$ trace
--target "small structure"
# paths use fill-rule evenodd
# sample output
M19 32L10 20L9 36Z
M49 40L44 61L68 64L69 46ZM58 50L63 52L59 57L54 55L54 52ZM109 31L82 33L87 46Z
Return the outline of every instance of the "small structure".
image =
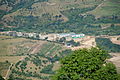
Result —
M56 35L60 38L64 37L68 37L75 34L76 33L70 32L72 33L64 33L58 34Z
M78 38L82 38L85 37L85 34L81 33L83 34L74 34L70 36L74 39Z
M57 37L61 38L64 37L69 39L70 38L74 39L78 38L82 38L85 37L85 34L81 33L81 34L69 33L60 33L62 34L57 34Z

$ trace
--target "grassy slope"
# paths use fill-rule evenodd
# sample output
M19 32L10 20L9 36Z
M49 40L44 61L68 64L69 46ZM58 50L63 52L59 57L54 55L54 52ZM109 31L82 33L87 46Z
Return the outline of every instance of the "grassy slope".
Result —
M96 42L98 46L100 46L103 50L107 50L106 51L115 53L120 52L119 47L120 49L120 45L112 43L110 40L111 39L105 38L96 38Z
M16 63L18 61L25 56L9 56L12 55L16 54L19 50L19 49L22 50L24 50L24 48L21 48L21 49L17 47L15 46L19 46L21 44L26 44L23 42L28 41L29 41L29 40L22 38L16 38L8 36L0 36L0 75L5 76L9 66L11 65L9 64L12 63ZM30 46L30 44L31 44L33 43L29 43L29 45L28 44L28 42L26 46L29 46ZM5 62L8 61L11 63L8 63ZM23 51L19 51L21 52Z
M10 65L10 63L2 62L0 62L0 75L5 76L8 69Z
M23 53L29 53L27 52L30 47L31 49L31 45L33 45L35 41L32 41L28 39L22 38L17 38L6 36L0 36L0 54L1 56L10 55L15 55Z
M15 17L20 16L24 16L26 17L32 15L32 16L36 16L40 18L42 17L39 17L43 14L49 13L51 15L49 16L53 16L51 18L55 19L55 16L58 15L62 15L61 19L65 20L63 21L68 21L68 18L59 11L61 11L68 10L74 8L82 8L91 7L95 5L97 5L101 3L101 0L100 0L96 2L94 1L96 0L85 0L85 2L82 2L82 0L74 0L76 1L72 0L48 0L48 2L38 2L31 4L33 5L24 6L22 8L18 8L16 9L11 13L7 14L3 16L1 21L2 23L1 25L7 26L8 24L8 26L12 24L10 23L17 22L15 19ZM40 21L42 20L41 19L38 19L38 21ZM18 27L19 23L18 25L14 25ZM44 21L46 20L42 19ZM37 22L37 23L38 24L39 22ZM23 20L22 22L24 22Z
M101 4L101 1L95 2L94 0L90 0L85 2L80 1L82 0L77 0L76 2L71 0L50 0L47 2L39 2L35 3L31 6L28 6L32 8L30 9L26 8L26 6L24 9L24 7L15 11L15 12L9 14L6 16L10 15L8 16L17 16L18 15L27 16L32 14L34 16L40 16L45 13L49 13L53 15L61 14L60 11L65 10L66 10L70 9L74 7L79 8L83 8L88 7L99 4L100 2Z
M115 15L119 15L120 17L120 1L118 0L106 0L104 1L94 10L90 12L89 13L94 15L98 17L103 16L108 16Z
M58 14L62 15L61 13L59 12L62 11L67 10L73 8L81 8L90 7L94 5L100 5L94 10L87 13L89 13L94 15L98 17L103 16L116 15L120 15L120 9L119 11L120 5L119 7L120 2L117 0L107 0L102 2L101 0L95 2L95 0L84 0L84 2L81 1L83 0L48 0L48 2L38 2L34 3L31 5L29 5L26 7L23 6L23 7L19 9L19 8L17 9L13 12L4 16L4 20L5 19L9 21L9 17L11 16L15 17L14 16L22 15L20 16L27 16L31 15L36 16L40 16L45 13L48 13L52 15L53 16L58 15ZM62 19L67 20L69 19L66 17L63 14Z

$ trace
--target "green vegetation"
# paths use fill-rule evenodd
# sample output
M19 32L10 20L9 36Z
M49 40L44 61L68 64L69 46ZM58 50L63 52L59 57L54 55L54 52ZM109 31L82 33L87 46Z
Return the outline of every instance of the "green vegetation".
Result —
M106 1L100 0L99 1L93 0L82 1L76 0L77 1L63 0L57 0L59 1L51 0L41 0L33 1L35 0L26 1L24 0L15 5L10 4L13 3L15 3L15 0L9 1L7 0L9 5L12 5L13 9L9 11L13 12L21 8L21 9L28 10L29 15L24 15L25 11L24 13L18 12L20 13L15 12L16 16L13 16L13 21L3 21L7 24L13 26L17 26L14 28L6 28L0 27L0 29L1 31L12 30L26 32L38 32L42 33L44 32L48 33L65 32L71 32L82 33L90 35L101 35L103 34L108 35L106 34L113 35L119 35L120 30L119 27L115 26L115 28L111 27L112 28L102 29L102 27L100 24L118 24L120 23L119 6L119 2L116 0L110 0ZM42 6L37 6L37 2L39 5L39 2L44 2L42 1L49 2L44 4L44 7L41 3L40 5ZM101 17L96 17L97 13L102 15L99 16ZM53 6L49 6L53 4L51 3L54 3L55 9ZM36 17L35 13L39 13L41 15L37 15ZM37 12L40 10L36 10L39 9L43 11L41 12ZM64 20L65 16L68 20ZM94 24L98 24L97 26L93 25ZM0 3L6 2L2 0L2 2ZM4 13L6 12L1 11L0 12ZM33 5L34 3L34 9L33 7L32 3ZM2 23L1 26L4 26ZM50 11L49 9L48 7L50 7ZM58 5L55 4L60 4ZM101 3L101 7L100 5ZM94 13L95 11L95 15ZM67 4L68 3L70 4ZM83 7L84 6L86 7ZM20 14L22 15L19 15ZM115 31L116 30L118 31Z
M8 11L0 10L0 15L1 13L0 18L1 19L4 15L12 13L22 8L30 8L28 7L32 6L32 4L39 2L47 2L49 0L36 0L38 1L32 0L22 0L17 2L16 0L8 0L4 1L6 0L1 0L0 3L0 5L7 4L7 7L12 7L12 9Z
M120 36L119 38L116 39L119 40L120 40Z
M66 43L71 45L74 46L80 46L80 43L78 42L73 41L75 40L69 40L71 41L67 41Z
M3 7L5 8L0 10L0 31L15 31L26 32L49 33L61 33L65 32L66 33L68 32L83 33L87 35L120 35L120 25L116 25L116 24L120 24L120 10L119 1L117 0L62 0L0 0L0 8ZM3 56L11 56L8 60L8 61L16 63L11 75L10 74L11 79L20 80L26 80L31 77L46 80L48 80L55 72L52 68L58 69L60 65L59 61L62 57L61 64L62 64L61 68L53 78L53 80L80 80L78 79L85 80L108 80L117 80L117 76L116 69L114 65L110 63L106 63L105 60L107 59L108 55L107 53L101 50L96 48L88 49L82 49L71 53L72 51L68 49L64 49L61 45L55 43L49 42L43 45L38 53L34 54L29 54L31 50L34 46L33 46L36 42L37 41L32 41L27 39L10 37L2 38L0 35L0 55ZM114 44L108 39L104 38L96 38L97 45L101 47L102 49L107 51L110 52L120 52L120 45ZM9 68L10 64L5 62L0 62L0 74L2 74L3 70L7 70ZM81 43L77 43L72 40L67 42L65 38L61 38L58 42L62 42L63 43L65 42L74 46L79 46L80 44ZM12 28L7 27L3 27L5 26L17 26ZM103 25L109 24L109 26L104 26L101 24L105 24ZM24 60L23 58L25 57L20 57L21 56L27 56ZM17 59L12 59L13 57L12 56L16 57L16 58ZM56 64L58 64L57 68L55 68ZM5 57L0 58L3 59L7 57ZM17 61L17 60L22 60L18 62ZM66 57L64 56L69 55ZM1 76L0 79L2 79Z
M12 56L22 56L29 53L29 49L31 49L32 45L36 43L36 41L28 39L22 38L17 38L9 36L0 36L0 54L1 56L5 55ZM30 47L27 47L28 46Z
M55 67L56 65L54 64L60 60L60 58L61 58L69 54L65 53L67 52L71 52L71 50L65 50L67 49L61 50L63 49L62 45L56 43L50 42L48 42L44 44L41 48L38 53L34 54L26 54L28 55L24 60L20 61L15 64L15 68L12 70L12 74L11 75L13 79L17 79L21 78L26 79L26 77L30 77L29 78L31 77L39 79L49 79L51 75L52 75L56 72L53 69L54 66L54 69L58 69L59 67L60 66L56 67ZM17 75L19 76L16 76Z
M109 56L107 55L109 54L104 51L100 49L96 48L93 48L89 49L82 49L72 52L74 53L62 59L61 62L62 66L61 67L57 72L52 78L52 80L119 80L118 75L116 71L116 70L115 66L111 63L106 63L105 59L106 60Z
M95 15L96 16L105 16L118 15L120 16L119 10L120 12L119 8L120 8L119 4L119 0L105 0L101 5L94 10L88 13Z
M42 73L51 74L55 73L52 71L53 65L54 64L50 64L45 67L40 71Z
M66 42L66 38L64 37L63 37L58 40L57 41L57 42L64 43Z
M27 62L26 61L22 61L21 65L20 66L20 67L22 71L27 68L27 66L26 68Z
M106 38L96 38L96 42L98 46L104 50L108 51L109 52L120 52L120 45L115 44L110 41L110 39Z
M14 21L8 24L13 25L18 27L14 28L4 28L0 27L4 30L12 30L26 32L37 32L44 33L42 32L50 33L54 33L59 32L57 33L64 32L73 32L80 33L80 32L85 34L88 35L103 35L101 34L108 35L119 35L120 33L119 29L120 27L118 26L113 26L115 27L109 26L109 28L103 29L102 30L102 26L100 24L119 24L120 20L119 16L114 15L110 16L103 16L99 18L95 18L95 16L91 14L83 14L89 11L93 10L97 7L95 6L91 7L83 8L78 9L80 8L71 9L62 11L60 12L67 17L68 17L69 20L66 22L59 17L55 18L53 18L53 15L49 14L50 13L42 15L41 17L37 16L36 17L31 15L29 16L15 16L15 21ZM99 25L92 25L94 24L98 24ZM118 31L115 31L116 30Z
M0 62L0 75L5 76L5 73L4 72L9 69L10 63L8 62ZM1 79L0 78L0 80L1 80Z
M67 38L63 37L58 40L56 41L59 43L64 43L68 46L80 46L80 43L78 42L73 41L75 40L66 41L66 39Z
M57 54L59 53L59 52L62 48L60 44L57 44L52 42L48 42L48 43L43 45L42 48L38 54L39 55L49 58L53 59L51 58L53 57Z
M37 65L35 66L40 66L42 62L41 61L39 57L38 56L34 56L36 57L32 59L33 64ZM28 61L29 61L29 60L28 59Z
M112 26L111 26L105 29L102 29L100 32L99 30L97 34L102 35L109 35L113 36L116 35L120 35L120 26L114 26L116 25Z
M0 76L0 80L5 80L1 75Z

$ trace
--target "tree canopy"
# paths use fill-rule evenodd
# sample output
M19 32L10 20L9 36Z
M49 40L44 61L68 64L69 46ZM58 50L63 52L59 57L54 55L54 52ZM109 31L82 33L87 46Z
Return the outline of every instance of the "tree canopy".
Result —
M89 49L82 49L74 51L73 54L70 55L62 59L61 62L62 66L61 67L52 78L52 80L118 80L118 75L116 69L116 67L111 63L109 63L105 61L105 60L110 57L109 56L107 52L102 50L98 48L93 48Z

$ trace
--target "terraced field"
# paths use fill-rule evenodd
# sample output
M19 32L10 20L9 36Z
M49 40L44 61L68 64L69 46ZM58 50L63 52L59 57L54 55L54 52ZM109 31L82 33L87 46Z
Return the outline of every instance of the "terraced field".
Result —
M1 34L0 39L0 65L1 63L0 68L0 75L1 75L5 77L7 70L8 70L11 63L14 64L15 64L26 57L27 54L30 54L30 50L35 48L33 48L36 44L37 46L39 41L35 40L33 40L22 38L17 38L9 36L2 36ZM43 41L42 41L38 44L41 44L42 46ZM40 46L39 47L40 49Z
M48 44L44 45L43 46L39 53L42 54L46 55L45 54L47 55L45 56L50 56L50 55L53 56L58 55L58 52L62 49L61 45L58 45L54 43L46 43ZM56 54L56 52L57 52L57 53ZM53 55L51 55L51 54L52 54Z
M14 77L14 79L20 79L18 78L25 79L32 79L31 77L35 78L36 80L43 79L49 79L49 75L50 76L55 73L53 72L60 67L60 65L58 61L61 58L60 53L63 52L61 51L66 49L62 47L62 45L56 43L48 42L42 46L40 50L37 54L33 54L29 55L25 58L22 60L21 60L15 64L15 66L12 71L12 74L10 76ZM58 66L55 65L57 64Z

